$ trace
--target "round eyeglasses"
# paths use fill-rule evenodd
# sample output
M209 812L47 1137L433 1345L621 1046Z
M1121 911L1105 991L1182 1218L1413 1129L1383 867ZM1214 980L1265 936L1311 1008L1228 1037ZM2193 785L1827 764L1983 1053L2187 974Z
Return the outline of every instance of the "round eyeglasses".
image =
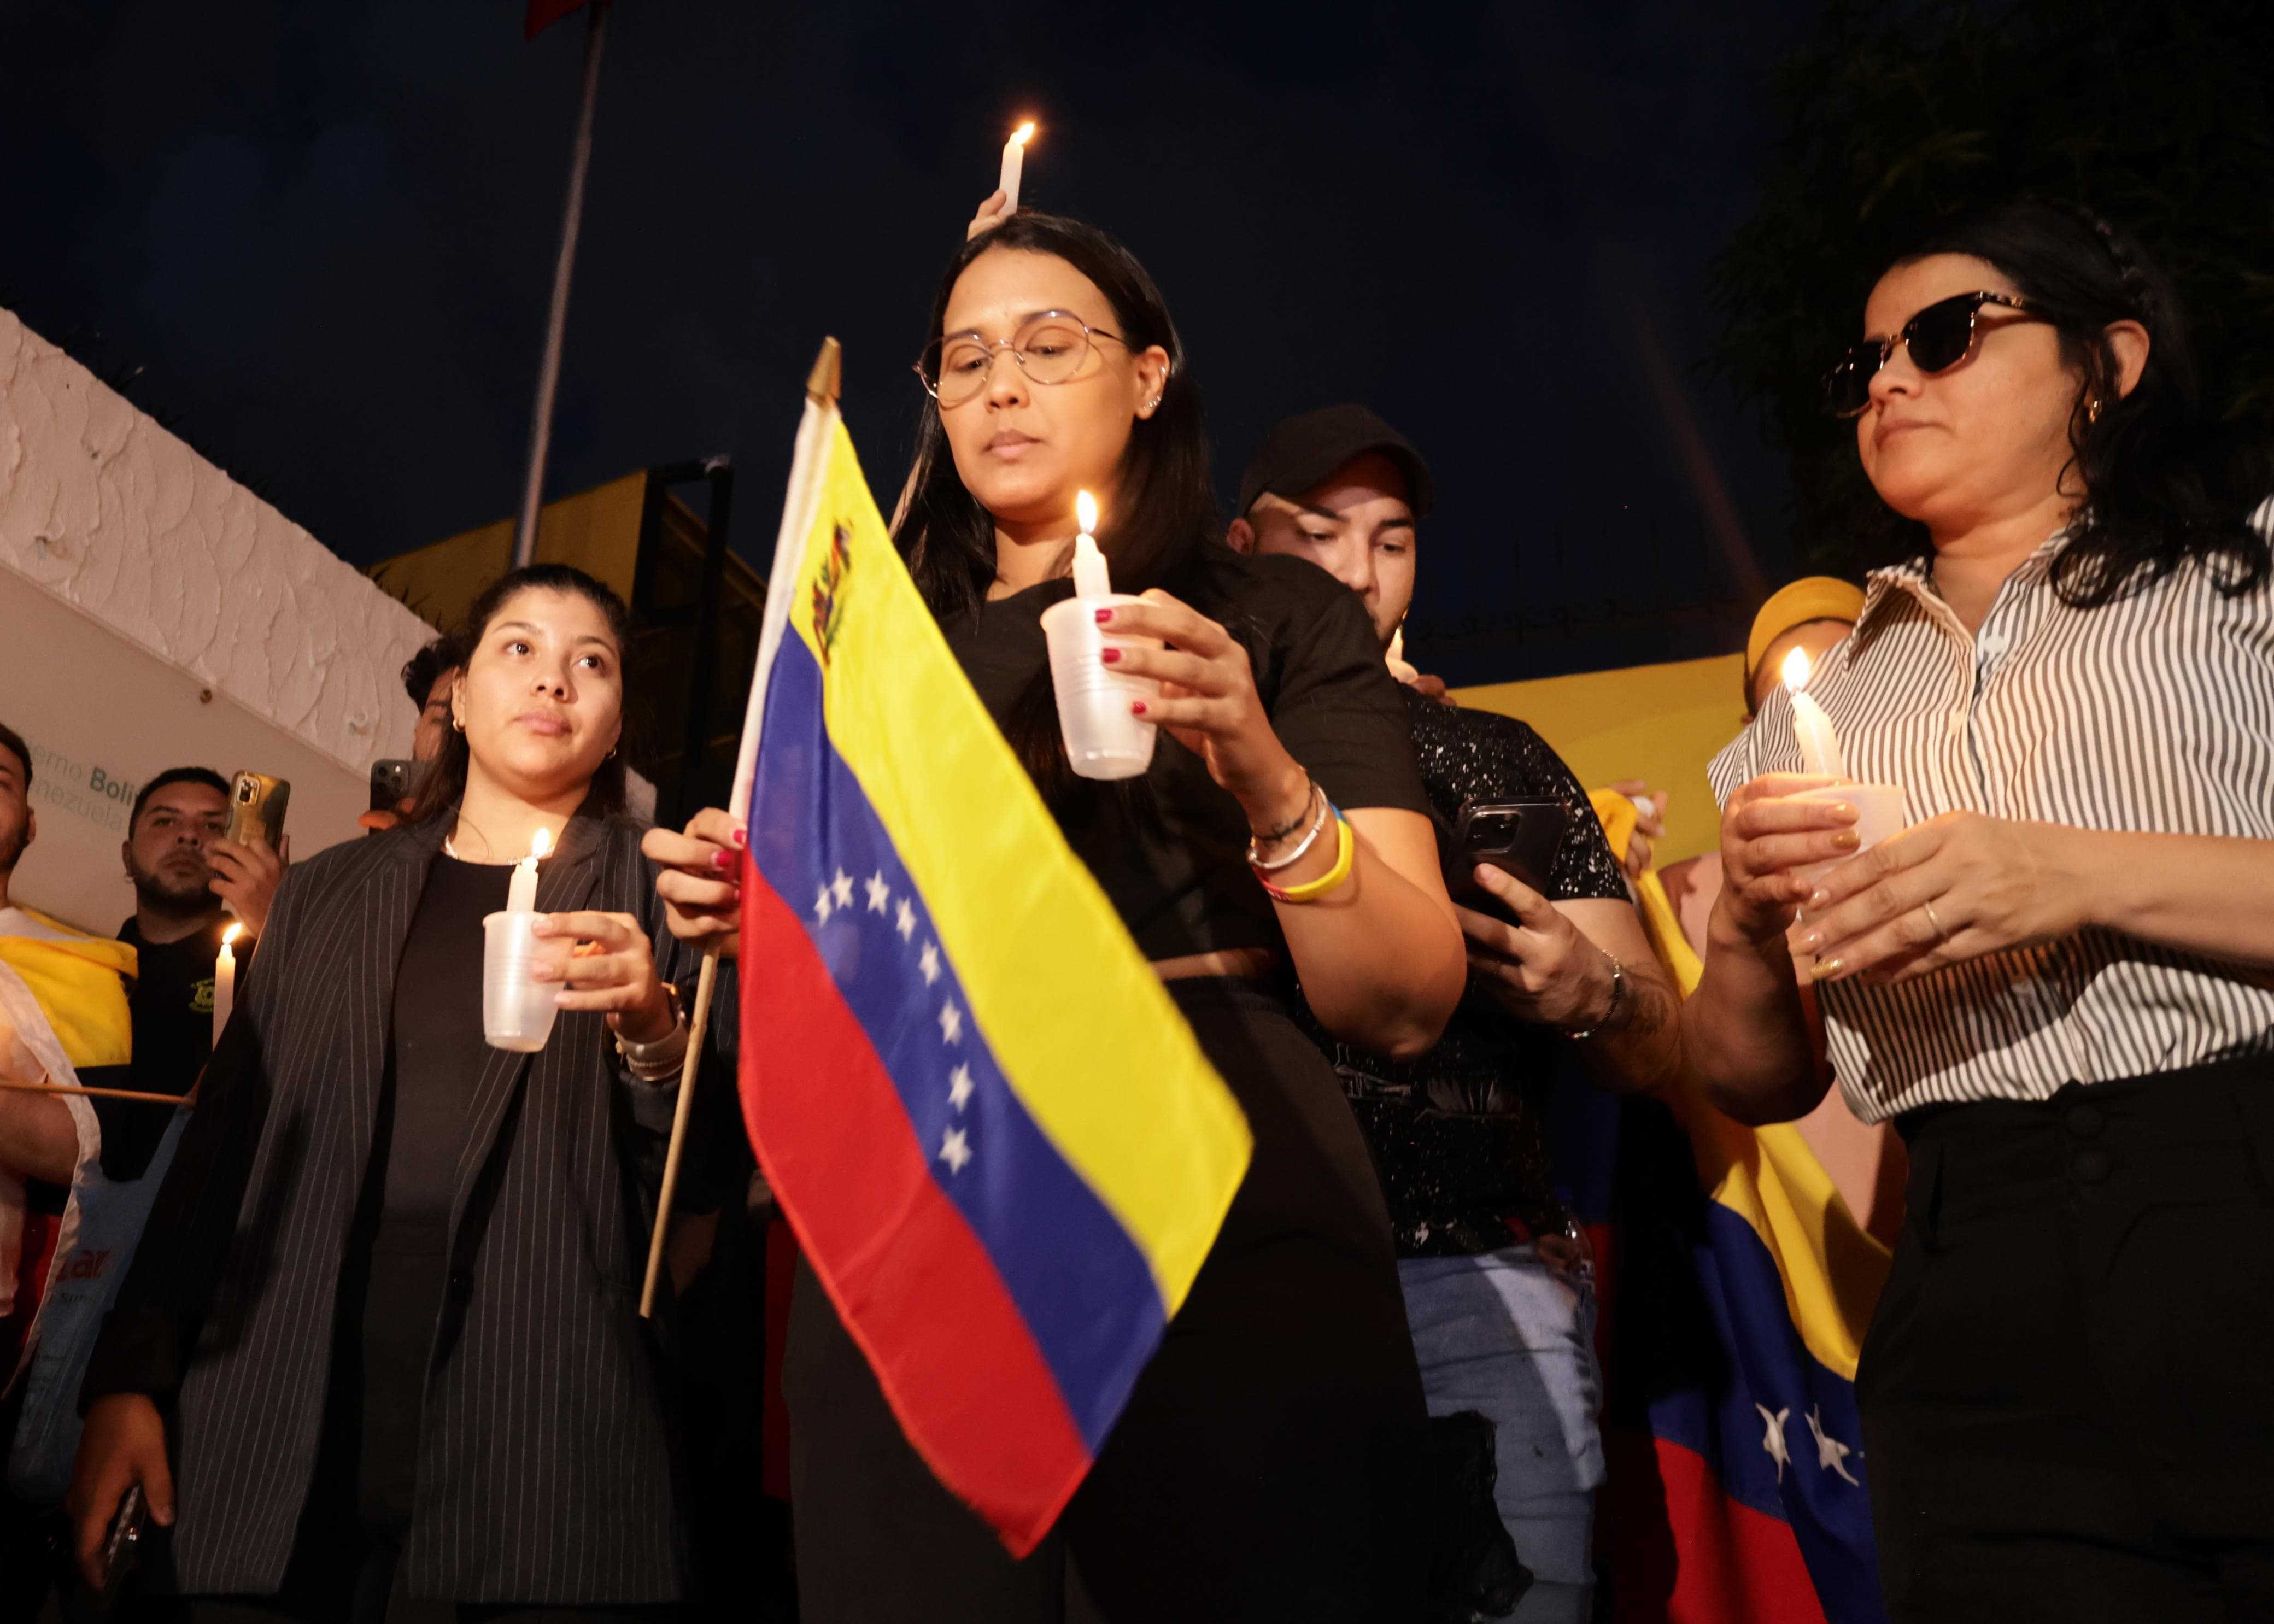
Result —
M2020 312L2026 320L2049 320L2037 303L2009 294L1983 290L1949 297L1918 310L1892 339L1867 340L1846 350L1823 380L1825 410L1834 417L1855 417L1869 407L1871 381L1899 344L1905 347L1913 365L1924 374L1933 375L1955 366L1971 353L1977 335L1977 317L1986 304Z
M1007 350L1028 379L1037 385L1061 385L1080 376L1098 339L1127 345L1119 335L1089 326L1068 312L1047 311L1030 316L1010 339L990 341L973 332L947 335L927 346L914 367L924 387L944 410L965 404L985 390L998 352Z

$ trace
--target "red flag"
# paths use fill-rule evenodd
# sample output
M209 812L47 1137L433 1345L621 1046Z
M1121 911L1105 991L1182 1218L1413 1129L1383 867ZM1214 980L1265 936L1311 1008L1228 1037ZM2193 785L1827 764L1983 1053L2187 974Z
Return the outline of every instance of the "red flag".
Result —
M583 7L587 0L527 0L525 17L525 39L533 39L546 28Z

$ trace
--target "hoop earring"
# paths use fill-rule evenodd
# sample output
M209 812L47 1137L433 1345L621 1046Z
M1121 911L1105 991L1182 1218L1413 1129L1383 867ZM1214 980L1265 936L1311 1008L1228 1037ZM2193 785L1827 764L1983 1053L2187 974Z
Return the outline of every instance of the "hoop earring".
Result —
M2089 425L2096 425L2103 414L2105 402L2098 397L2094 397L2087 402L2087 417Z
M613 745L605 759L613 760L617 756L619 748Z
M453 717L453 727L456 732L462 734L465 732L465 726L462 718Z

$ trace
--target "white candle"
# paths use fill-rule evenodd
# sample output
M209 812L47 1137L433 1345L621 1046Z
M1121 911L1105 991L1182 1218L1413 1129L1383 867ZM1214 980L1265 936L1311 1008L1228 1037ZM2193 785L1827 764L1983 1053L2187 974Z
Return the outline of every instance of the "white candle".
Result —
M1836 732L1821 705L1802 691L1811 677L1811 663L1805 650L1796 647L1786 658L1781 673L1791 700L1796 731L1806 772L1845 779L1848 774Z
M509 884L507 912L533 912L538 882L538 864L550 849L551 840L549 831L540 827L534 832L529 856L515 865Z
M998 184L1005 198L1005 216L1016 211L1020 199L1024 150L1035 131L1036 125L1031 121L1020 124L1003 147L1002 163Z
M1080 531L1076 538L1073 572L1077 598L1096 598L1109 596L1111 590L1109 568L1093 538L1098 517L1096 500L1085 490L1077 493L1077 515Z
M232 923L224 933L215 966L212 1024L212 1040L217 1045L232 1011L237 965L232 944L244 930L241 923Z

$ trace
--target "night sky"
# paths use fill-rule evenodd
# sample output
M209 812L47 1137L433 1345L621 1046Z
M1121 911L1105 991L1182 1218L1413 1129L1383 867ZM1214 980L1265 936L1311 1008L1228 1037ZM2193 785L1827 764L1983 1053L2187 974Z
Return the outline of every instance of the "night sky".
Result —
M1251 447L1276 416L1345 398L1368 402L1418 441L1438 476L1408 654L1458 683L1718 653L1739 645L1757 595L1791 572L1782 465L1698 362L1713 335L1705 267L1751 204L1773 132L1763 73L1811 25L1815 0L1559 0L1329 6L1193 0L1155 4L775 4L620 0L614 11L548 494L568 493L644 465L727 452L739 469L738 549L764 568L807 367L825 332L846 342L847 418L883 503L898 489L922 395L911 372L932 289L1020 115L1044 126L1027 164L1026 200L1095 221L1125 237L1163 286L1195 360L1228 498ZM524 45L518 0L8 0L0 11L0 299L348 559L362 565L516 509L584 43L581 16Z

